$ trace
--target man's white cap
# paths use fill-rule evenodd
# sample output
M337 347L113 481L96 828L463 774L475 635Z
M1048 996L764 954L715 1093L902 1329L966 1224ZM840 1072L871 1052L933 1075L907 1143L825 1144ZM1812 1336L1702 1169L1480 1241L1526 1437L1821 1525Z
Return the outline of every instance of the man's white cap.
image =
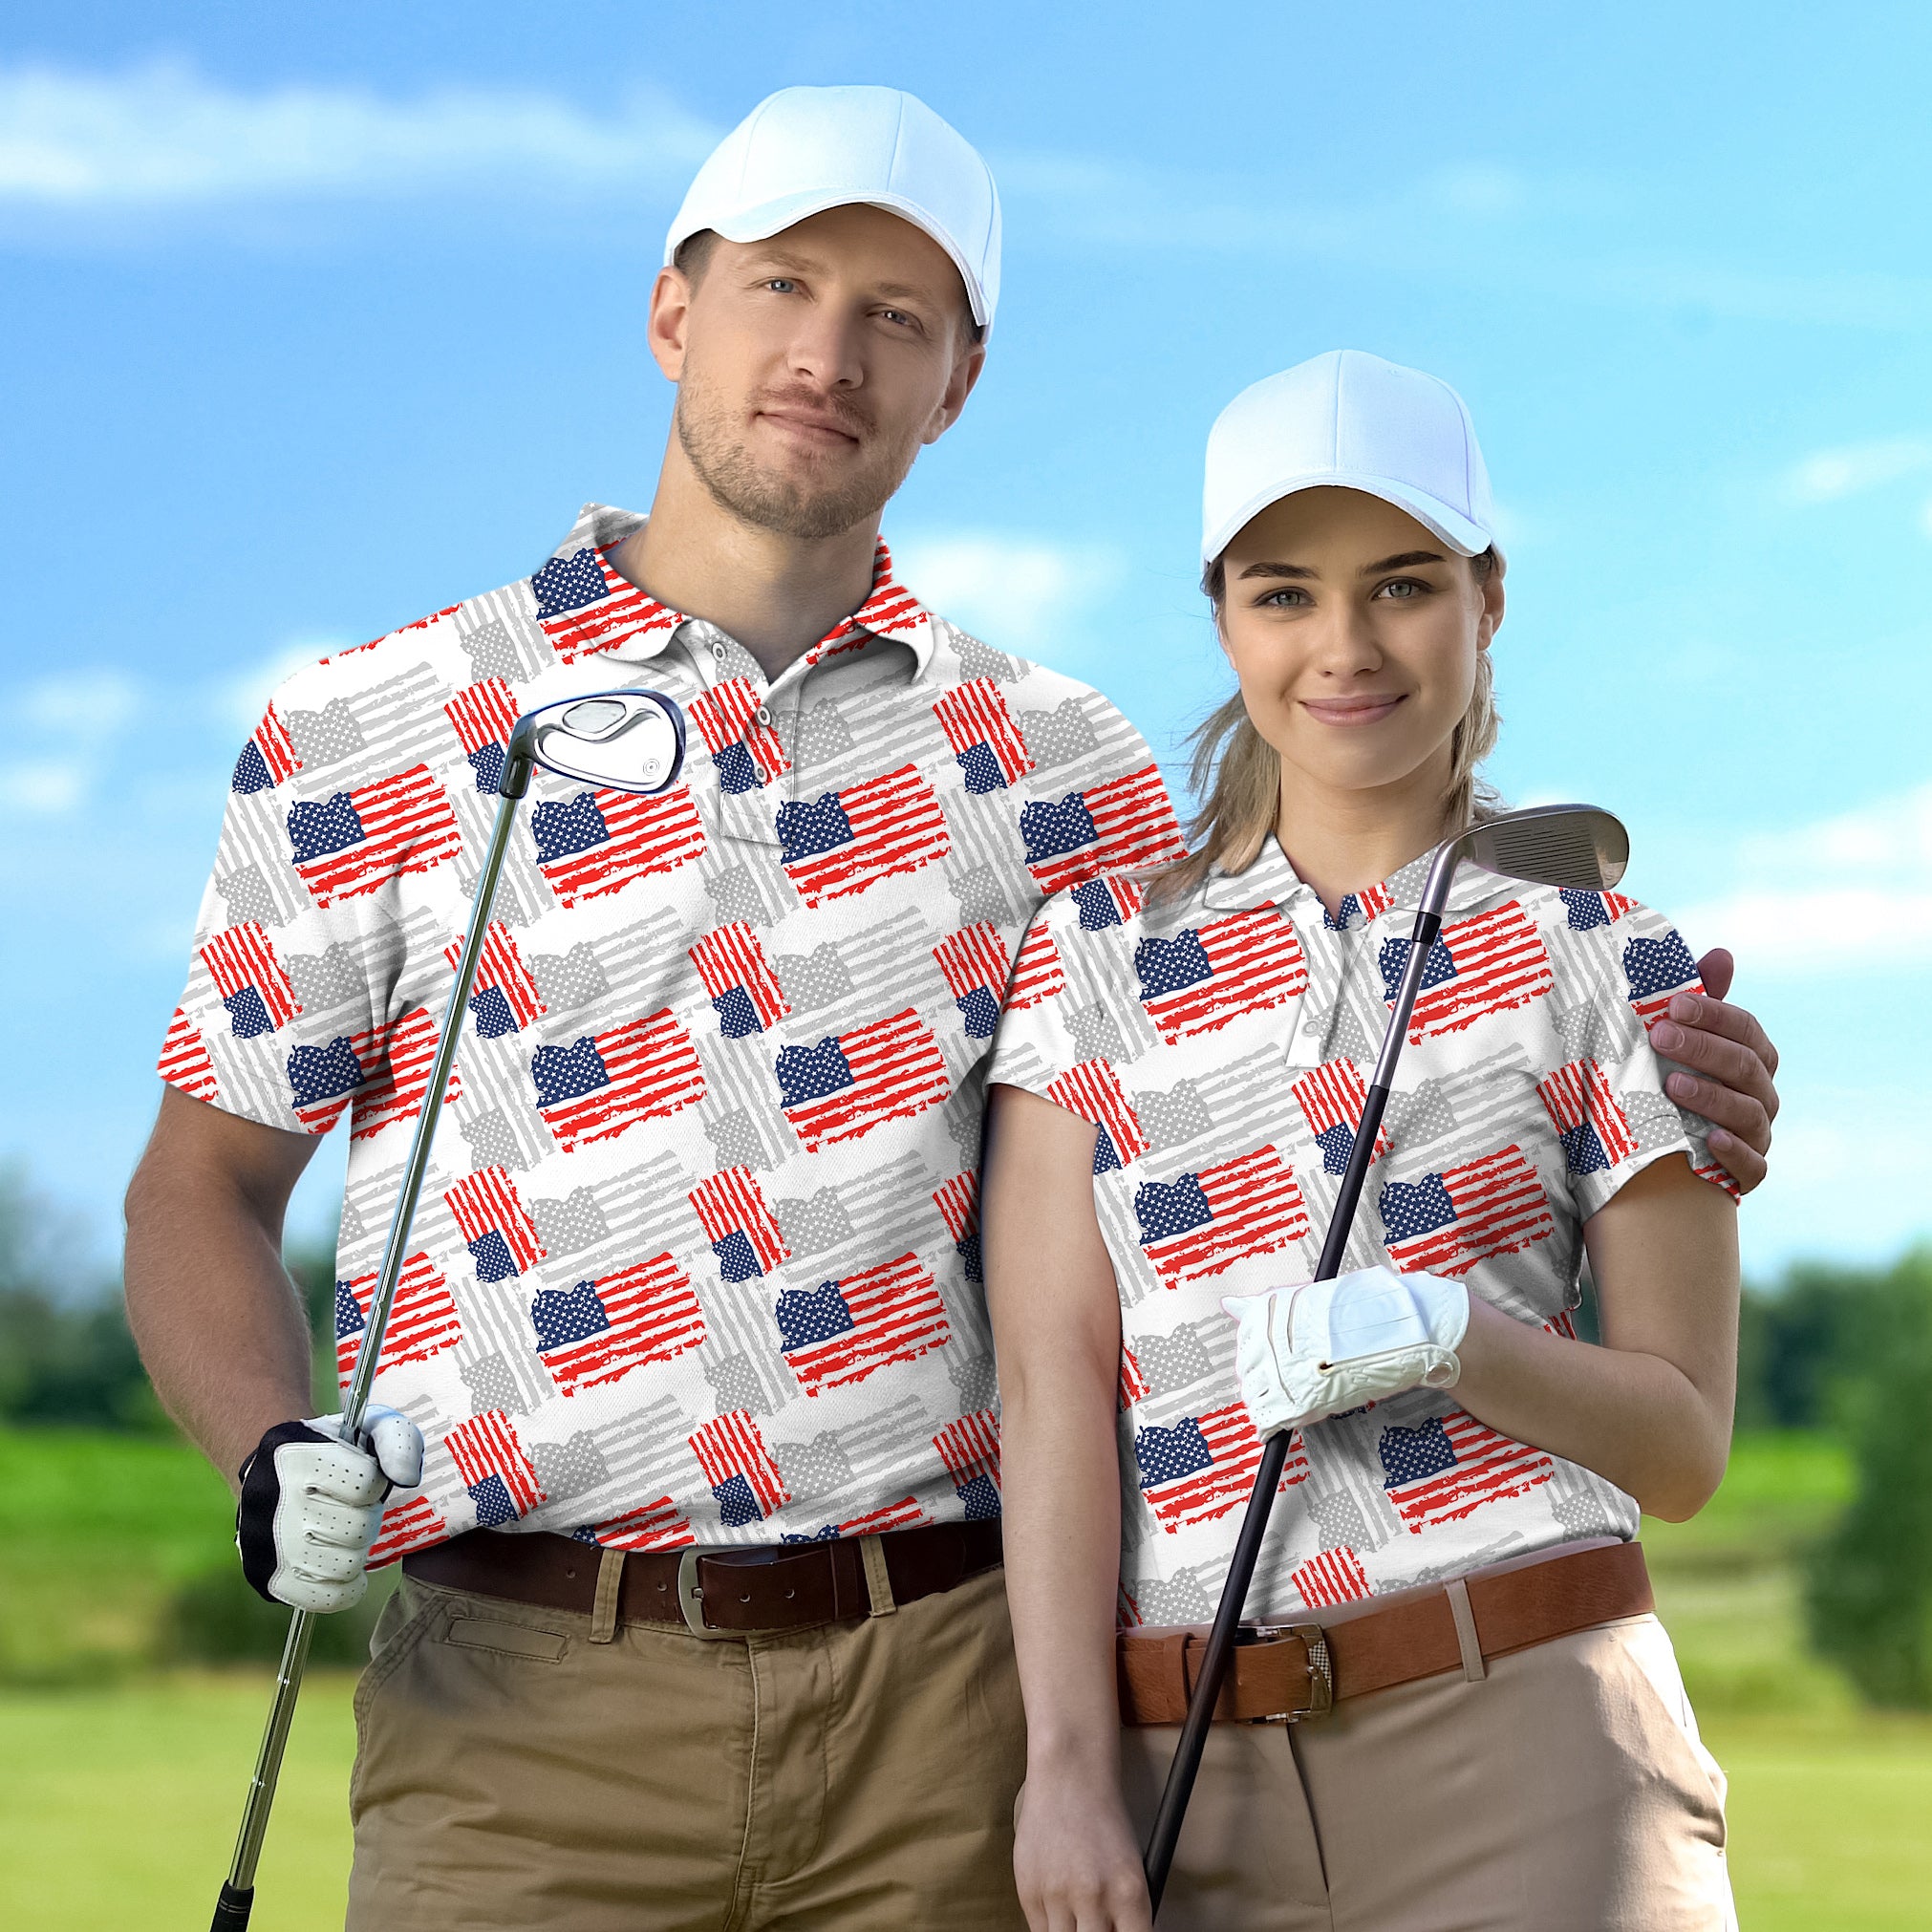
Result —
M1403 508L1461 555L1474 555L1494 547L1494 515L1488 475L1467 405L1454 390L1436 377L1357 350L1331 351L1252 385L1226 406L1211 429L1207 451L1204 497L1203 564L1211 564L1248 522L1271 504L1308 488L1335 485L1372 494Z
M738 244L762 240L828 208L858 204L887 208L917 225L948 251L963 280L976 323L990 329L998 295L1001 222L997 188L985 161L951 125L910 93L875 86L790 87L766 97L719 145L700 167L667 234L664 261L670 266L681 243L708 228Z

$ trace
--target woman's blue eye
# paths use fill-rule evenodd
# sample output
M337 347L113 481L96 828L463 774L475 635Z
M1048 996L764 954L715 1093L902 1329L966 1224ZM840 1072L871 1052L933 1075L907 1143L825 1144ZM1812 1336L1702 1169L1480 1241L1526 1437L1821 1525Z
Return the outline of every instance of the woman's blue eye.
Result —
M1412 579L1395 579L1379 587L1378 595L1386 595L1393 600L1410 600L1426 591L1429 587Z
M1261 607L1274 606L1279 608L1288 608L1295 604L1308 602L1306 591L1299 587L1287 586L1263 595L1258 601Z

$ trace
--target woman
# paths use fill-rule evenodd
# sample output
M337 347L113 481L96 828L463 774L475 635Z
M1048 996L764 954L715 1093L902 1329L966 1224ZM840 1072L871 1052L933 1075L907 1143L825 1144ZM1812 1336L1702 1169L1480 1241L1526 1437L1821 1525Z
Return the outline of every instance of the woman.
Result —
M1430 848L1493 805L1474 774L1495 735L1489 652L1505 606L1486 477L1462 400L1434 378L1344 351L1256 385L1224 412L1209 441L1204 583L1241 693L1204 728L1195 778L1213 780L1195 855L1160 876L1081 885L1042 909L1026 939L996 1047L985 1175L987 1274L1003 1397L1007 1574L1030 1738L1015 1859L1021 1900L1038 1932L1131 1932L1149 1923L1139 1857L1186 1700L1179 1629L1211 1619L1267 1428L1300 1420L1247 1614L1274 1637L1239 1653L1238 1716L1308 1715L1214 1725L1162 1914L1164 1927L1715 1929L1729 1922L1721 1775L1702 1748L1634 1546L1640 1511L1681 1520L1709 1498L1728 1455L1738 1298L1734 1191L1705 1146L1706 1124L1671 1104L1645 1026L1695 970L1668 924L1624 896L1527 888L1466 867L1430 961L1324 1339L1399 1307L1395 1343L1336 1367L1293 1324L1347 1156ZM1574 1337L1585 1255L1599 1305L1601 1345Z

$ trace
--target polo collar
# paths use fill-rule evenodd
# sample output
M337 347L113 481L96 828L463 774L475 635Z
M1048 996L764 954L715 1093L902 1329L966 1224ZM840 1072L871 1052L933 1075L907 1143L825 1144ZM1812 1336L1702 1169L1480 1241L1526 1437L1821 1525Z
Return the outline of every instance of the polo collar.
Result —
M1358 931L1392 911L1413 911L1419 906L1432 854L1427 851L1377 883L1344 897L1335 917L1298 874L1271 830L1253 863L1237 874L1213 867L1204 885L1204 902L1210 910L1228 911L1246 909L1272 902L1293 909L1298 897L1306 902L1300 909L1312 926L1318 913L1320 924L1328 931ZM1472 864L1460 866L1449 896L1447 912L1468 912L1507 889L1511 883Z
M660 655L691 614L672 609L628 582L612 568L607 553L646 523L645 515L597 504L586 504L569 532L529 582L536 602L535 618L567 661L598 653L624 661L650 661ZM800 660L806 670L840 653L861 649L869 635L905 643L914 652L916 678L928 673L935 646L931 614L913 593L896 581L888 546L882 537L877 543L871 589L864 605L826 633Z

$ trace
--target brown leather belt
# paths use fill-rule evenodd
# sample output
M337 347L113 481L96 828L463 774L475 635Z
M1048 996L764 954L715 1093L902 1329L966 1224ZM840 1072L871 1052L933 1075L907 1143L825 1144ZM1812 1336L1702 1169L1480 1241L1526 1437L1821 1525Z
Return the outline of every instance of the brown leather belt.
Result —
M895 1604L945 1591L1001 1562L1001 1529L997 1519L924 1526L864 1538L839 1539L699 1554L695 1551L612 1552L556 1534L475 1531L402 1558L404 1574L421 1582L552 1609L593 1613L605 1555L624 1556L615 1603L616 1622L683 1624L698 1636L790 1630L871 1614L872 1599L862 1543L876 1542Z
M1450 1590L1408 1599L1329 1626L1300 1624L1244 1631L1215 1709L1215 1721L1288 1721L1328 1709L1332 1703L1470 1665L1472 1652L1490 1660L1614 1620L1648 1613L1655 1606L1641 1546L1629 1543L1579 1551L1503 1573L1466 1580L1467 1611L1473 1626L1467 1650ZM1181 1724L1206 1645L1205 1630L1155 1635L1126 1631L1116 1642L1122 1721L1133 1726Z

